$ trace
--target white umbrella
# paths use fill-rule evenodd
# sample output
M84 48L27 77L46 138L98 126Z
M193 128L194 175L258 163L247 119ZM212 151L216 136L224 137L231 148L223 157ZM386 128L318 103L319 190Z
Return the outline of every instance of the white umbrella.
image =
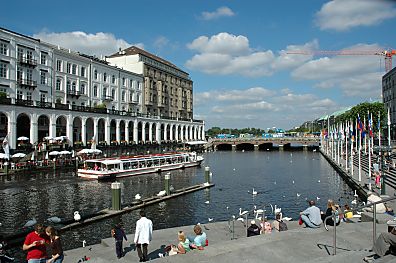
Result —
M48 136L43 138L45 140L49 140L47 141L52 140L53 140L53 137Z
M22 137L18 137L17 140L29 140L29 138L25 136L20 136Z
M6 155L4 153L0 153L0 159L5 159L6 157Z
M98 149L94 149L91 151L95 154L99 154L103 152L102 151Z
M92 152L92 150L90 149L84 149L80 150L77 154L79 155L84 154L88 154Z
M66 155L71 154L71 152L66 150L59 152L60 155Z
M17 153L11 156L13 158L22 158L26 156L26 154L22 153Z
M60 154L60 152L56 151L52 151L48 154L51 156L55 156Z

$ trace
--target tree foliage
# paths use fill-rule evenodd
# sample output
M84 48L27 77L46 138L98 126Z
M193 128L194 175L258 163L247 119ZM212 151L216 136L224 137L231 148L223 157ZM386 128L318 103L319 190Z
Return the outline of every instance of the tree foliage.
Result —
M237 137L239 137L240 134L251 134L254 136L261 136L265 131L264 129L256 128L241 128L243 129L228 128L212 127L207 131L207 135L210 137L215 137L219 134L232 134L236 136Z
M358 113L362 122L366 119L366 125L368 124L367 120L368 118L368 114L372 114L373 126L377 126L378 120L378 113L380 113L381 127L383 127L387 125L387 112L385 108L383 103L379 102L370 103L368 102L364 102L353 107L353 108L346 112L338 116L337 116L335 121L336 123L350 121L350 120L355 122L358 119Z

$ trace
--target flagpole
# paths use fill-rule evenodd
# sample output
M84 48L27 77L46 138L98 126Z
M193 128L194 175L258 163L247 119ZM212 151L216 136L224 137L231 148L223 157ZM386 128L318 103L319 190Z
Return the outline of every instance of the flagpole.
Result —
M340 151L340 124L338 124L337 135L337 162L339 166L340 164L340 154L341 156Z
M368 169L369 173L369 185L368 187L370 191L372 190L371 183L371 147L370 138L371 134L370 136L370 130L369 132L369 140L368 151L369 157L368 155L369 160L367 161L369 161L369 165ZM369 124L370 128L368 129L371 129L370 123L370 119L369 122ZM368 119L370 116L368 112L368 114Z
M353 123L350 119L350 125L349 127L351 147L350 154L351 154L350 158L351 162L351 176L353 177L354 164L353 161L353 145L354 141L353 134Z
M347 129L347 122L345 122L345 131L344 129L345 137L345 156L346 170L348 170L348 162L349 158L348 153L348 146L349 130L349 126Z
M380 120L380 112L378 112L378 137L379 143L378 141L379 147L380 149L381 147L381 135Z
M391 135L390 137L391 133L390 128L391 123L390 118L390 109L388 106L388 124L387 122L388 126L388 147L392 146L391 145Z
M360 183L361 181L361 156L362 140L362 131L360 131L359 138L359 142L358 159L358 179Z
M364 136L364 154L367 154L367 139L366 137L368 136ZM363 130L367 129L366 128L366 117L364 117L363 124L364 125L363 128L364 126Z

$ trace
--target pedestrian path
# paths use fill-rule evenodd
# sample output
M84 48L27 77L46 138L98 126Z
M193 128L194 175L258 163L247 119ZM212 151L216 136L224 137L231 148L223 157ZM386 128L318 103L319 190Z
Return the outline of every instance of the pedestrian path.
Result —
M337 255L332 257L333 245L333 227L328 232L322 227L318 229L303 228L296 222L289 222L289 231L274 233L252 237L245 237L246 229L240 222L236 222L233 240L227 222L217 222L204 225L204 231L208 234L209 244L203 251L195 250L182 255L159 258L158 253L162 253L164 247L172 243L176 243L177 233L180 229L191 235L193 226L187 226L158 230L153 232L153 240L149 247L149 255L150 261L159 262L217 262L221 263L242 262L346 262L362 262L363 257L370 254L367 250L372 247L372 223L367 222L355 223L341 223L337 230ZM90 258L89 262L139 262L137 254L131 241L133 241L133 234L131 234L125 247L126 255L118 261L115 254L114 242L111 238L105 239L99 244L71 250L65 252L65 263L71 262L75 263L85 256ZM378 262L395 262L395 257L387 256ZM377 224L378 233L386 230L386 224Z

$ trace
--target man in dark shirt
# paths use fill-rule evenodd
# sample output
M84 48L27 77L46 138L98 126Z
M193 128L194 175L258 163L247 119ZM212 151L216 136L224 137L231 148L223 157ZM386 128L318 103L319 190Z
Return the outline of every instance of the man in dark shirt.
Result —
M253 220L252 219L251 224L247 230L247 237L258 235L260 234L260 229L256 224L255 220Z
M121 224L119 222L112 230L112 236L113 236L115 240L116 252L117 258L121 258L123 255L123 240L124 238L126 242L127 240L127 238L125 232L122 228Z

